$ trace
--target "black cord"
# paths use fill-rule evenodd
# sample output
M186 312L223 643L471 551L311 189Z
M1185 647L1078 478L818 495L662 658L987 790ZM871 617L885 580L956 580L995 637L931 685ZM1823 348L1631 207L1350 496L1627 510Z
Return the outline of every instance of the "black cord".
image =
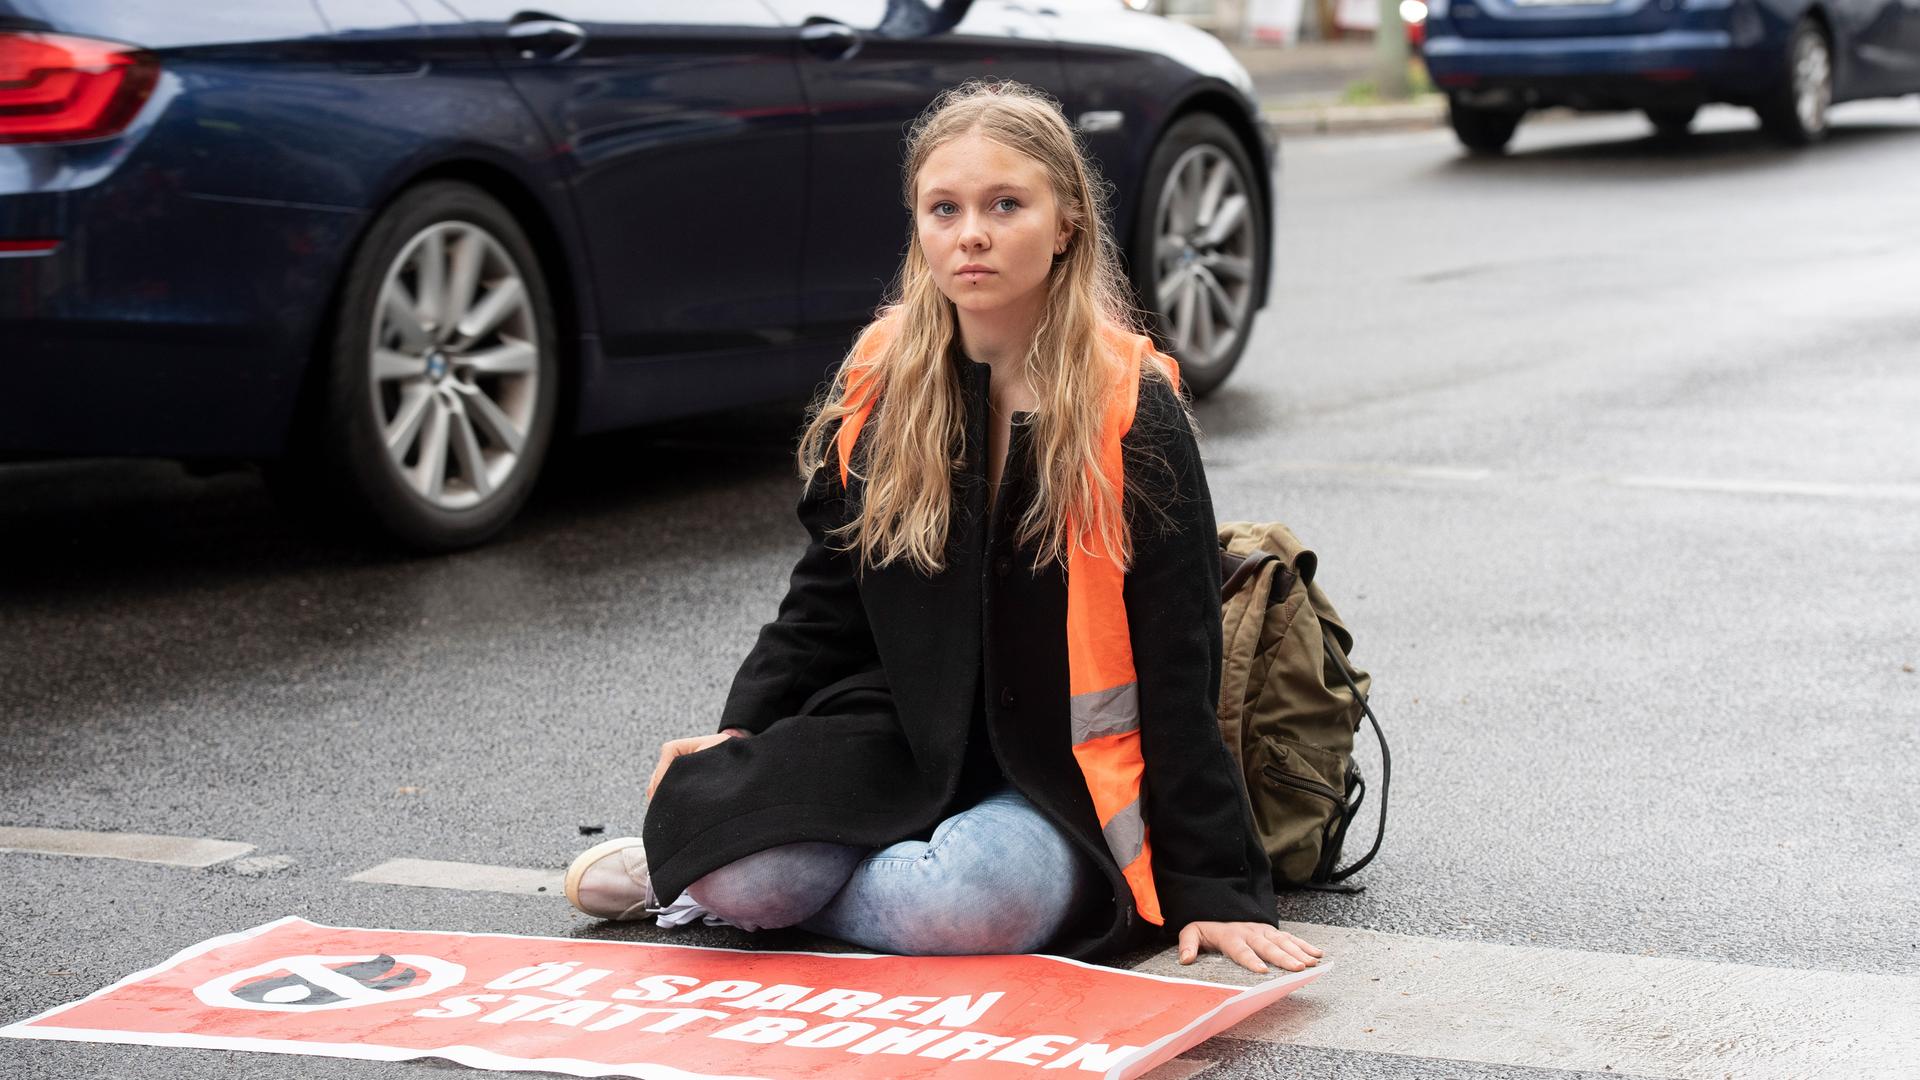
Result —
M1378 810L1379 820L1373 844L1365 855L1348 867L1333 872L1327 880L1334 882L1341 881L1365 867L1377 854L1383 840L1390 778L1390 752L1381 727L1366 698L1359 689L1344 658L1334 646L1329 635L1323 633L1323 648L1360 705L1366 717L1373 727L1381 752L1381 785Z

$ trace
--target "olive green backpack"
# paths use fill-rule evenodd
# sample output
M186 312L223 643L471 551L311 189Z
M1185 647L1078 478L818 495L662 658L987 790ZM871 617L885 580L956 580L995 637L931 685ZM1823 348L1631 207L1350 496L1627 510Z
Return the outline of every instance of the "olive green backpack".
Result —
M1224 655L1218 716L1222 737L1244 773L1258 831L1269 858L1276 886L1358 891L1356 886L1338 884L1373 860L1383 838L1390 759L1384 735L1366 700L1371 678L1347 662L1353 638L1314 579L1318 559L1286 526L1275 523L1228 522L1220 524ZM1363 714L1372 724L1381 748L1380 821L1371 850L1351 865L1337 869L1342 843L1364 800L1367 785L1353 761L1353 741Z

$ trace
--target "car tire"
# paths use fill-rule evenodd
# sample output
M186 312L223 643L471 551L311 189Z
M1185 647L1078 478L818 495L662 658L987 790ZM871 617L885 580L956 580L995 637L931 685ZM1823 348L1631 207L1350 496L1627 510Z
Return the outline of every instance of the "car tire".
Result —
M1465 105L1457 98L1449 98L1449 121L1458 139L1465 148L1474 154L1492 156L1503 154L1524 115L1523 111L1485 108Z
M341 511L385 537L420 551L446 551L478 544L493 536L515 516L530 494L551 442L560 387L554 310L540 262L524 231L503 205L473 185L433 180L406 191L375 219L350 262L322 345L326 367L323 401L302 449L320 468L299 471Z
M1158 344L1179 360L1182 385L1197 399L1213 391L1229 376L1246 349L1270 257L1262 192L1252 160L1233 130L1215 115L1195 112L1179 119L1166 132L1148 160L1128 261L1132 287Z
M1812 19L1802 18L1790 38L1784 57L1784 69L1775 92L1756 107L1763 131L1776 140L1790 146L1805 146L1821 141L1828 133L1828 110L1833 100L1833 67L1831 46L1823 29Z
M1663 140L1678 140L1683 139L1690 134L1692 124L1698 113L1697 105L1671 108L1650 108L1644 111L1646 116L1654 128L1656 137Z

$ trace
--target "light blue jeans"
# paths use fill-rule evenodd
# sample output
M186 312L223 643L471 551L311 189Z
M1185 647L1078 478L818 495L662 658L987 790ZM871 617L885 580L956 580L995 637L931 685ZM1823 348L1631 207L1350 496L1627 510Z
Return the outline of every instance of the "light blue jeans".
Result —
M687 891L709 911L746 931L795 926L881 952L905 955L965 955L1025 953L1039 950L1058 933L1076 907L1104 888L1104 881L1063 835L1012 787L1003 787L972 807L942 821L927 841L907 840L876 850L825 842L790 843L742 858L699 879Z

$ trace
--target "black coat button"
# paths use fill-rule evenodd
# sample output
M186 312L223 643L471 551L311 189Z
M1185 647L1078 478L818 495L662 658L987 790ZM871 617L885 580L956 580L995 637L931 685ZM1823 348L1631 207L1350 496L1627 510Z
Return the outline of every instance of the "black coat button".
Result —
M1010 557L1002 555L994 561L994 571L996 575L1003 577L1007 576L1010 572L1012 568L1012 561Z
M999 704L1003 709L1011 709L1014 705L1014 694L1010 687L1003 686L998 696Z

